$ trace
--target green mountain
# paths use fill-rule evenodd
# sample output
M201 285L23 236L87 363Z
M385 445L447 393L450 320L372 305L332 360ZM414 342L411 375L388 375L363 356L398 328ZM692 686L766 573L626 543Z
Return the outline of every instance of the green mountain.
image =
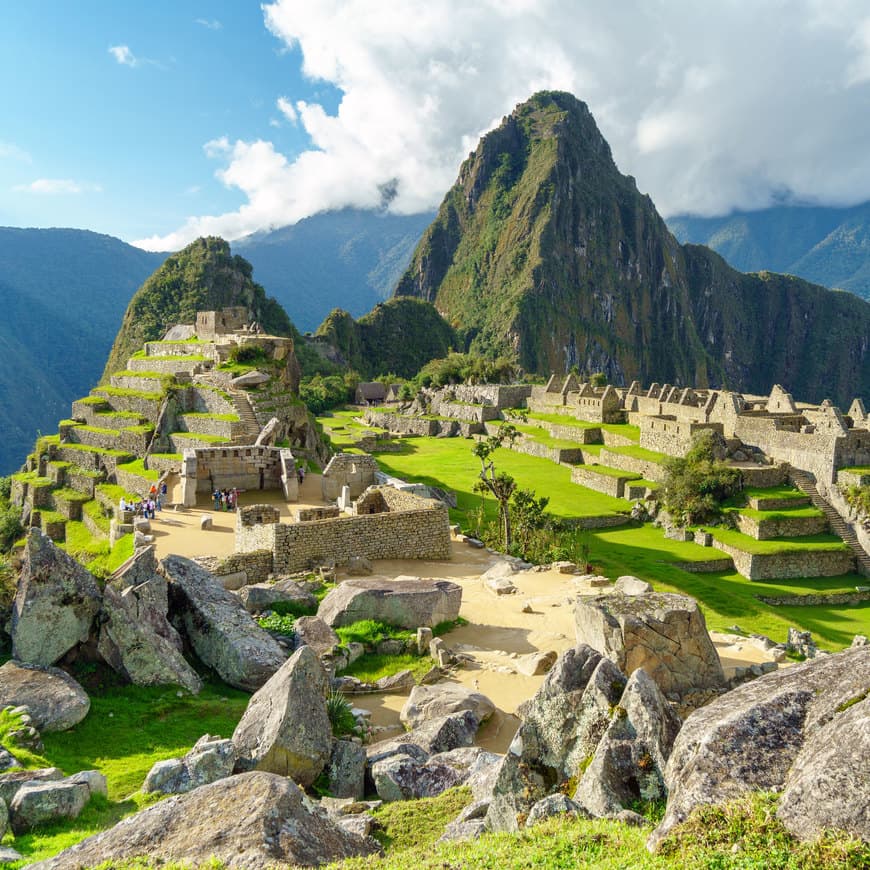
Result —
M620 174L587 106L568 93L543 92L517 107L465 162L394 293L428 300L463 335L473 353L511 353L525 369L543 374L576 366L585 371L604 371L613 382L650 381L717 386L764 393L777 381L805 400L833 399L844 404L856 394L870 395L870 305L850 294L833 292L795 278L767 273L744 276L707 248L677 243L648 197L638 192L633 178Z
M309 344L330 361L354 369L364 377L372 377L392 373L410 379L430 359L443 357L458 344L455 332L430 303L410 298L395 298L379 304L368 314L356 320L347 312L340 309L333 310L319 328Z
M825 286L845 289L870 301L870 202L848 208L834 208L803 206L782 206L751 212L737 212L724 217L704 218L686 215L671 217L667 225L681 242L703 244L716 250L734 267L742 271L772 270L796 275Z
M432 220L433 214L393 215L382 211L349 209L314 214L292 226L252 235L232 243L233 251L242 254L253 266L258 280L282 305L299 329L313 331L336 305L356 316L360 316L388 297L406 267L423 231Z
M0 475L14 471L33 444L38 431L53 432L58 419L68 416L71 400L86 393L99 376L131 294L166 256L146 252L109 236L81 230L0 228L0 353L5 362L0 371Z
M232 306L246 306L265 331L277 335L299 336L280 304L266 294L263 288L252 280L252 265L240 256L231 254L229 243L219 237L199 238L179 252L170 256L144 283L130 301L106 363L104 378L113 372L124 368L128 358L146 342L160 339L169 327L178 323L193 323L198 310L215 310Z

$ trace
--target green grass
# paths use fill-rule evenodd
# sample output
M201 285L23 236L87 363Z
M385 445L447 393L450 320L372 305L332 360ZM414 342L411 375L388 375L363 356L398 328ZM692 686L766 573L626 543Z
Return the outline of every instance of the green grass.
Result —
M104 495L116 506L122 497L127 501L138 500L139 496L131 492L120 485L108 483L97 484L96 491Z
M416 632L407 629L403 629L373 620L362 620L346 626L336 627L335 631L339 638L340 642L344 645L354 642L372 646L384 640L391 639L398 639L404 641L408 641L416 637Z
M751 487L745 487L738 498L743 499L757 498L778 499L806 499L807 497L803 492L789 485L783 485L769 488Z
M135 378L150 380L157 380L165 383L169 383L173 381L173 376L169 374L155 371L142 371L123 370L113 372L111 376Z
M160 472L144 467L144 459L135 459L133 461L117 465L118 470L137 475L147 480L156 482L160 476Z
M143 400L156 401L163 399L165 393L162 391L158 392L137 390L128 388L124 388L109 385L99 387L94 391L99 393L101 396L138 398Z
M58 546L76 559L86 565L98 556L108 555L110 550L108 541L102 538L94 537L82 521L67 521L66 526L66 540Z
M91 496L71 488L66 487L52 490L52 496L56 499L69 503L73 503L78 502L83 504L91 499Z
M39 512L41 525L44 528L47 523L67 522L67 518L59 512L44 508L38 508L34 510Z
M781 508L773 510L758 510L746 507L728 509L739 513L744 516L758 521L767 520L783 520L792 519L815 518L824 517L823 512L811 505L805 505L793 507Z
M128 534L122 536L108 553L98 556L87 565L88 569L97 577L106 578L121 566L134 552L133 535Z
M118 458L131 456L130 452L111 448L102 448L84 444L74 443L64 443L62 446L66 449L71 449L99 455Z
M580 420L566 415L529 412L527 417L531 420L538 420L545 422L584 429L592 429L597 428L610 433L622 435L630 440L638 441L640 437L640 427L629 424L618 424L594 423Z
M667 454L641 447L637 445L626 445L624 446L609 446L605 448L609 452L622 455L657 464L662 464L670 458Z
M843 467L838 469L838 471L842 471L859 474L870 474L870 466L864 465L866 466L857 466Z
M391 676L404 670L411 670L417 681L433 667L433 661L427 656L422 657L408 653L397 655L383 655L375 653L366 653L341 672L341 676L352 676L364 682L375 682L381 678Z
M102 476L100 472L88 469L68 463L57 462L52 464L62 465L66 465L69 474L77 476L83 476L95 480L99 479Z
M106 404L104 397L90 395L76 400L75 399L76 403L88 405L102 405Z
M196 412L186 412L182 415L186 418L212 420L226 422L239 422L240 419L238 415L233 413L218 413Z
M133 434L139 434L144 435L149 434L154 431L154 425L149 422L147 423L143 423L131 426L124 427L121 431Z
M719 527L704 527L712 534L714 539L724 544L729 545L749 553L761 555L809 551L848 551L849 547L837 536L829 534L819 534L810 536L790 537L782 537L771 540L758 540L735 530Z
M585 445L583 445L578 442L551 436L548 431L542 428L526 424L516 423L515 426L518 431L535 442L547 447L557 449L585 449Z
M12 480L28 484L32 486L53 486L53 481L49 478L40 476L35 470L30 472L19 472L11 475Z
M82 509L104 534L108 536L110 531L110 520L103 512L102 505L94 499L85 502L82 506Z
M213 444L222 444L231 443L231 439L223 436L211 435L202 433L180 432L171 433L174 438L193 439L206 443Z
M80 431L109 436L115 438L119 437L121 431L117 429L100 427L82 424L78 424L76 428Z
M604 476L629 480L637 480L641 479L641 475L637 472L633 472L594 463L585 465L578 464L575 467Z
M183 458L181 453L153 453L149 455L155 459L169 461L179 461Z

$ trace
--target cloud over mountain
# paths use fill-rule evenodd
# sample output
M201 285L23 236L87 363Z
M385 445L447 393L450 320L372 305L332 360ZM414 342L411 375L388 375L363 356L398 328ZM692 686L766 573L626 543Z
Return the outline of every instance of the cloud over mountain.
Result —
M318 211L345 206L374 207L381 203L383 184L395 182L391 210L406 214L435 206L453 179L459 164L483 134L535 90L554 88L571 91L589 104L623 171L632 172L663 213L719 214L734 208L759 208L784 199L844 205L870 198L870 13L860 0L701 4L680 0L652 4L634 0L609 5L545 0L432 0L382 4L369 0L277 1L264 7L266 25L285 46L301 50L304 74L337 87L343 96L334 115L317 103L296 101L281 88L273 97L286 120L295 117L310 139L310 147L298 154L283 154L268 140L223 141L208 152L224 165L216 172L223 184L240 189L248 199L235 213L192 217L176 232L137 243L155 249L178 248L198 234L215 233L234 238L258 229L291 223Z

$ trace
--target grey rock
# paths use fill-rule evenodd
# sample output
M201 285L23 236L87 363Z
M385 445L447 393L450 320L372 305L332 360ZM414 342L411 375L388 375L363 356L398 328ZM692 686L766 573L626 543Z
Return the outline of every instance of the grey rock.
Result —
M372 767L372 776L378 796L385 801L405 800L436 796L449 788L463 784L468 778L475 761L483 750L478 747L466 747L435 755L422 762L407 754L395 754L375 763Z
M52 665L77 645L88 641L94 620L100 609L101 593L95 578L83 567L37 530L31 530L27 538L21 572L13 605L10 631L13 643L13 658L22 662L46 666Z
M293 627L299 643L311 647L318 656L330 653L340 642L336 633L328 624L318 617L314 616L296 618Z
M201 530L209 530L213 528L213 517L209 514L203 514L200 518L200 526Z
M482 818L464 822L455 821L450 823L446 826L445 831L436 843L459 842L474 840L479 839L483 834L487 832L486 822Z
M231 740L223 739L206 734L199 739L191 750L180 759L170 759L156 763L148 773L141 790L145 792L158 792L168 794L184 793L203 785L213 782L231 775L236 761L235 747Z
M405 653L405 643L398 639L388 638L377 643L375 647L375 652L380 655L396 656Z
M482 694L455 683L440 683L433 685L417 686L412 690L406 703L400 713L400 720L409 728L416 728L428 719L436 719L465 710L470 710L480 724L484 722L495 712L495 706L491 700Z
M374 684L376 691L382 692L403 693L413 690L416 685L412 670L407 669L390 676L380 678Z
M201 679L183 657L178 647L165 637L155 632L148 619L141 619L139 603L136 596L136 587L129 587L121 593L108 584L103 593L103 618L99 633L98 650L106 662L116 671L136 685L179 685L196 695L202 687Z
M347 573L351 576L356 576L371 575L373 571L372 563L367 558L360 556L351 556L346 567Z
M366 813L357 813L344 815L337 817L335 821L342 829L351 833L361 838L367 838L372 830L375 821L374 817Z
M276 604L292 603L313 610L317 609L317 601L316 597L293 580L284 580L273 583L261 583L244 585L238 591L239 598L249 613L259 613L269 609Z
M245 388L253 386L258 386L262 384L267 383L270 379L268 375L258 371L254 370L235 377L231 381L231 386L235 388Z
M107 777L97 770L83 770L67 778L67 781L74 783L82 783L86 785L90 796L97 794L108 797Z
M314 866L350 857L375 853L379 849L373 842L342 829L324 813L316 812L299 787L287 778L263 772L253 772L223 779L183 795L170 797L123 820L108 830L95 835L47 860L31 865L36 870L68 870L144 855L157 862L183 862L198 866L214 859L241 870L259 870L264 867L293 865Z
M16 768L0 775L0 797L8 807L15 795L22 786L29 783L46 782L55 782L63 779L63 774L59 768L53 768L33 769L29 770Z
M366 749L357 743L345 740L335 740L327 768L328 782L328 789L331 795L338 798L352 798L358 800L363 798L365 789Z
M518 830L518 818L527 813L536 802L556 790L559 784L575 776L592 755L609 724L613 710L621 698L626 681L616 665L588 646L583 645L562 654L525 710L524 719L507 753L500 763L486 824L493 830Z
M518 673L528 676L533 676L545 674L550 670L558 657L556 651L542 652L532 653L518 657L513 663Z
M428 654L429 650L429 646L433 638L432 628L423 626L417 628L417 636L416 638L418 655L422 656Z
M41 824L63 818L76 818L90 799L90 790L87 783L61 780L53 782L33 782L22 785L18 790L9 806L11 826L16 835L24 833Z
M216 670L224 681L237 688L253 691L261 687L284 663L285 656L281 648L269 634L259 627L234 595L221 587L210 573L191 560L171 554L161 562L161 571L169 581L170 613L175 624L180 627L201 660Z
M529 828L551 817L558 815L566 815L570 817L588 818L589 815L584 808L563 794L557 793L545 797L537 801L530 809L526 820L525 827Z
M707 631L703 616L695 600L687 596L655 592L637 595L616 593L589 598L579 598L575 607L575 623L577 642L588 644L613 660L622 672L629 675L638 668L645 669L664 693L683 693L693 689L719 688L726 683L718 656Z
M595 816L613 817L638 799L655 800L666 796L663 773L681 722L657 686L644 670L639 669L631 675L613 717L596 749L592 760L581 777L573 798Z
M21 662L7 661L0 669L0 707L23 705L27 707L34 726L41 732L65 731L82 721L90 710L90 700L82 687L70 676L60 669L52 667L42 667Z
M752 791L789 792L783 820L794 832L811 831L827 818L842 818L844 824L854 824L853 834L870 840L866 811L870 801L870 781L866 776L866 727L850 717L867 716L866 700L855 704L870 684L870 647L862 647L808 661L748 682L693 712L682 726L665 769L665 780L669 793L665 816L647 843L652 849L699 804L718 804ZM818 799L802 771L810 769L819 777ZM837 791L842 783L848 783L849 792ZM853 808L837 806L849 802ZM860 710L848 715L853 706Z
M652 585L645 581L631 575L623 575L618 578L614 585L614 591L627 595L639 595L654 591Z
M23 860L23 856L14 849L8 846L4 846L0 845L0 865L4 865L8 863L12 863L18 861Z
M392 580L372 578L348 579L327 595L320 604L318 616L334 627L347 625L360 620L370 619L409 629L416 629L420 626L433 626L440 622L457 619L463 591L459 585L450 581L401 576Z
M7 804L0 798L0 839L5 836L9 823L9 814Z
M405 755L413 758L420 762L425 762L430 757L430 753L414 742L404 741L400 738L382 741L366 747L367 757L367 764L372 767L379 762L397 755Z
M310 647L304 646L295 652L278 671L251 699L233 735L237 756L236 770L241 771L262 770L290 777L304 787L311 785L327 764L332 750L332 732L326 706L329 684L326 673L319 659Z

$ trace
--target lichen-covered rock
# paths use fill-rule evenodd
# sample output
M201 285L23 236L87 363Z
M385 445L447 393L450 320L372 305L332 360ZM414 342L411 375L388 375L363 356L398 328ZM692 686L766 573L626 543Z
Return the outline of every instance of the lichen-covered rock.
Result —
M264 772L252 772L223 779L179 796L170 797L123 820L108 830L91 837L47 860L31 865L34 870L71 870L142 855L156 862L184 862L197 866L215 859L240 870L259 870L264 867L293 865L315 866L354 856L372 854L378 851L377 844L342 829L324 814L314 811L301 789L289 779Z
M223 739L206 734L202 736L185 756L157 762L148 773L142 787L143 792L158 792L168 794L179 794L232 775L236 759L235 748L231 740Z
M576 776L592 756L622 695L626 680L614 663L589 646L582 645L562 654L525 710L524 720L499 767L486 822L491 830L517 830L533 805L539 800L556 791L560 784Z
M8 661L0 669L0 708L7 706L28 706L33 725L41 732L60 732L73 727L85 718L90 708L90 700L82 687L67 673L58 668L33 665L22 662Z
M370 758L384 751L391 746L412 743L420 747L428 754L434 754L472 745L480 723L472 710L462 710L447 715L424 721L415 728L396 737L370 745L367 749Z
M20 577L12 609L11 632L13 643L13 658L23 662L45 666L52 665L77 645L87 641L101 604L101 593L95 578L83 567L38 530L31 530L27 538Z
M694 689L718 688L724 685L724 676L718 656L707 631L703 615L694 599L683 595L650 592L643 594L626 594L616 593L589 598L579 598L575 608L576 642L587 644L612 659L623 673L629 675L638 668L645 669L665 694L681 694Z
M90 799L90 790L87 783L71 781L67 779L50 782L32 782L22 785L16 793L9 807L11 826L15 834L22 834L43 823L63 818L76 818Z
M299 644L310 646L319 657L330 652L340 643L337 633L325 622L316 616L309 616L296 619L293 626Z
M684 820L696 805L722 803L752 791L783 792L782 822L800 836L809 835L834 818L854 835L870 841L867 808L870 804L870 778L866 777L867 715L866 691L870 683L870 647L861 647L822 657L760 677L721 696L688 716L675 742L664 773L669 794L665 816L647 843L655 849L670 829Z
M304 608L317 609L317 598L293 580L286 579L273 583L262 583L245 585L237 591L238 596L247 610L251 613L258 613L271 608L276 604L292 603Z
M643 669L638 669L630 676L615 713L577 787L573 798L593 815L614 817L633 802L640 800L657 800L666 796L663 773L681 722L652 679Z
M362 799L365 793L366 749L360 744L345 740L335 740L327 769L329 794L337 798L347 798Z
M400 713L400 720L408 727L414 729L430 719L438 719L465 710L470 710L480 724L485 721L495 712L495 706L491 700L482 694L456 683L440 683L432 685L422 685L414 687Z
M583 807L562 793L556 793L545 797L536 802L530 809L524 827L530 827L556 815L566 815L570 817L588 818L590 816Z
M414 757L404 754L392 755L372 765L372 776L378 796L385 801L409 800L435 796L450 788L463 784L467 780L476 761L484 750L478 747L466 747L434 755L422 762Z
M63 779L63 772L58 768L27 769L15 768L0 775L0 798L9 806L20 788L25 784L39 782L55 782Z
M210 573L189 559L171 554L161 562L161 571L169 582L170 617L186 637L201 660L216 671L230 685L249 691L258 689L285 663L285 654L275 640L256 623L237 598L221 586Z
M399 576L392 580L372 578L352 578L345 581L327 595L320 604L317 615L331 626L338 627L369 619L409 629L416 629L420 626L433 626L441 622L457 619L462 597L462 588L452 581L406 576Z
M9 820L9 815L8 808L4 800L0 799L0 840L5 835L8 828Z
M290 777L304 787L311 785L327 764L332 750L332 731L326 704L329 687L328 677L318 657L310 647L304 646L295 652L266 684L253 695L232 737L237 753L236 771L262 770Z
M614 591L620 593L627 595L639 595L648 593L653 591L653 587L649 583L631 575L623 575L618 578L614 585Z
M202 687L202 681L171 641L155 632L149 620L141 618L139 603L136 596L136 587L129 587L121 593L108 584L104 589L102 613L104 618L99 633L98 650L107 663L116 671L136 685L179 685L196 695Z

